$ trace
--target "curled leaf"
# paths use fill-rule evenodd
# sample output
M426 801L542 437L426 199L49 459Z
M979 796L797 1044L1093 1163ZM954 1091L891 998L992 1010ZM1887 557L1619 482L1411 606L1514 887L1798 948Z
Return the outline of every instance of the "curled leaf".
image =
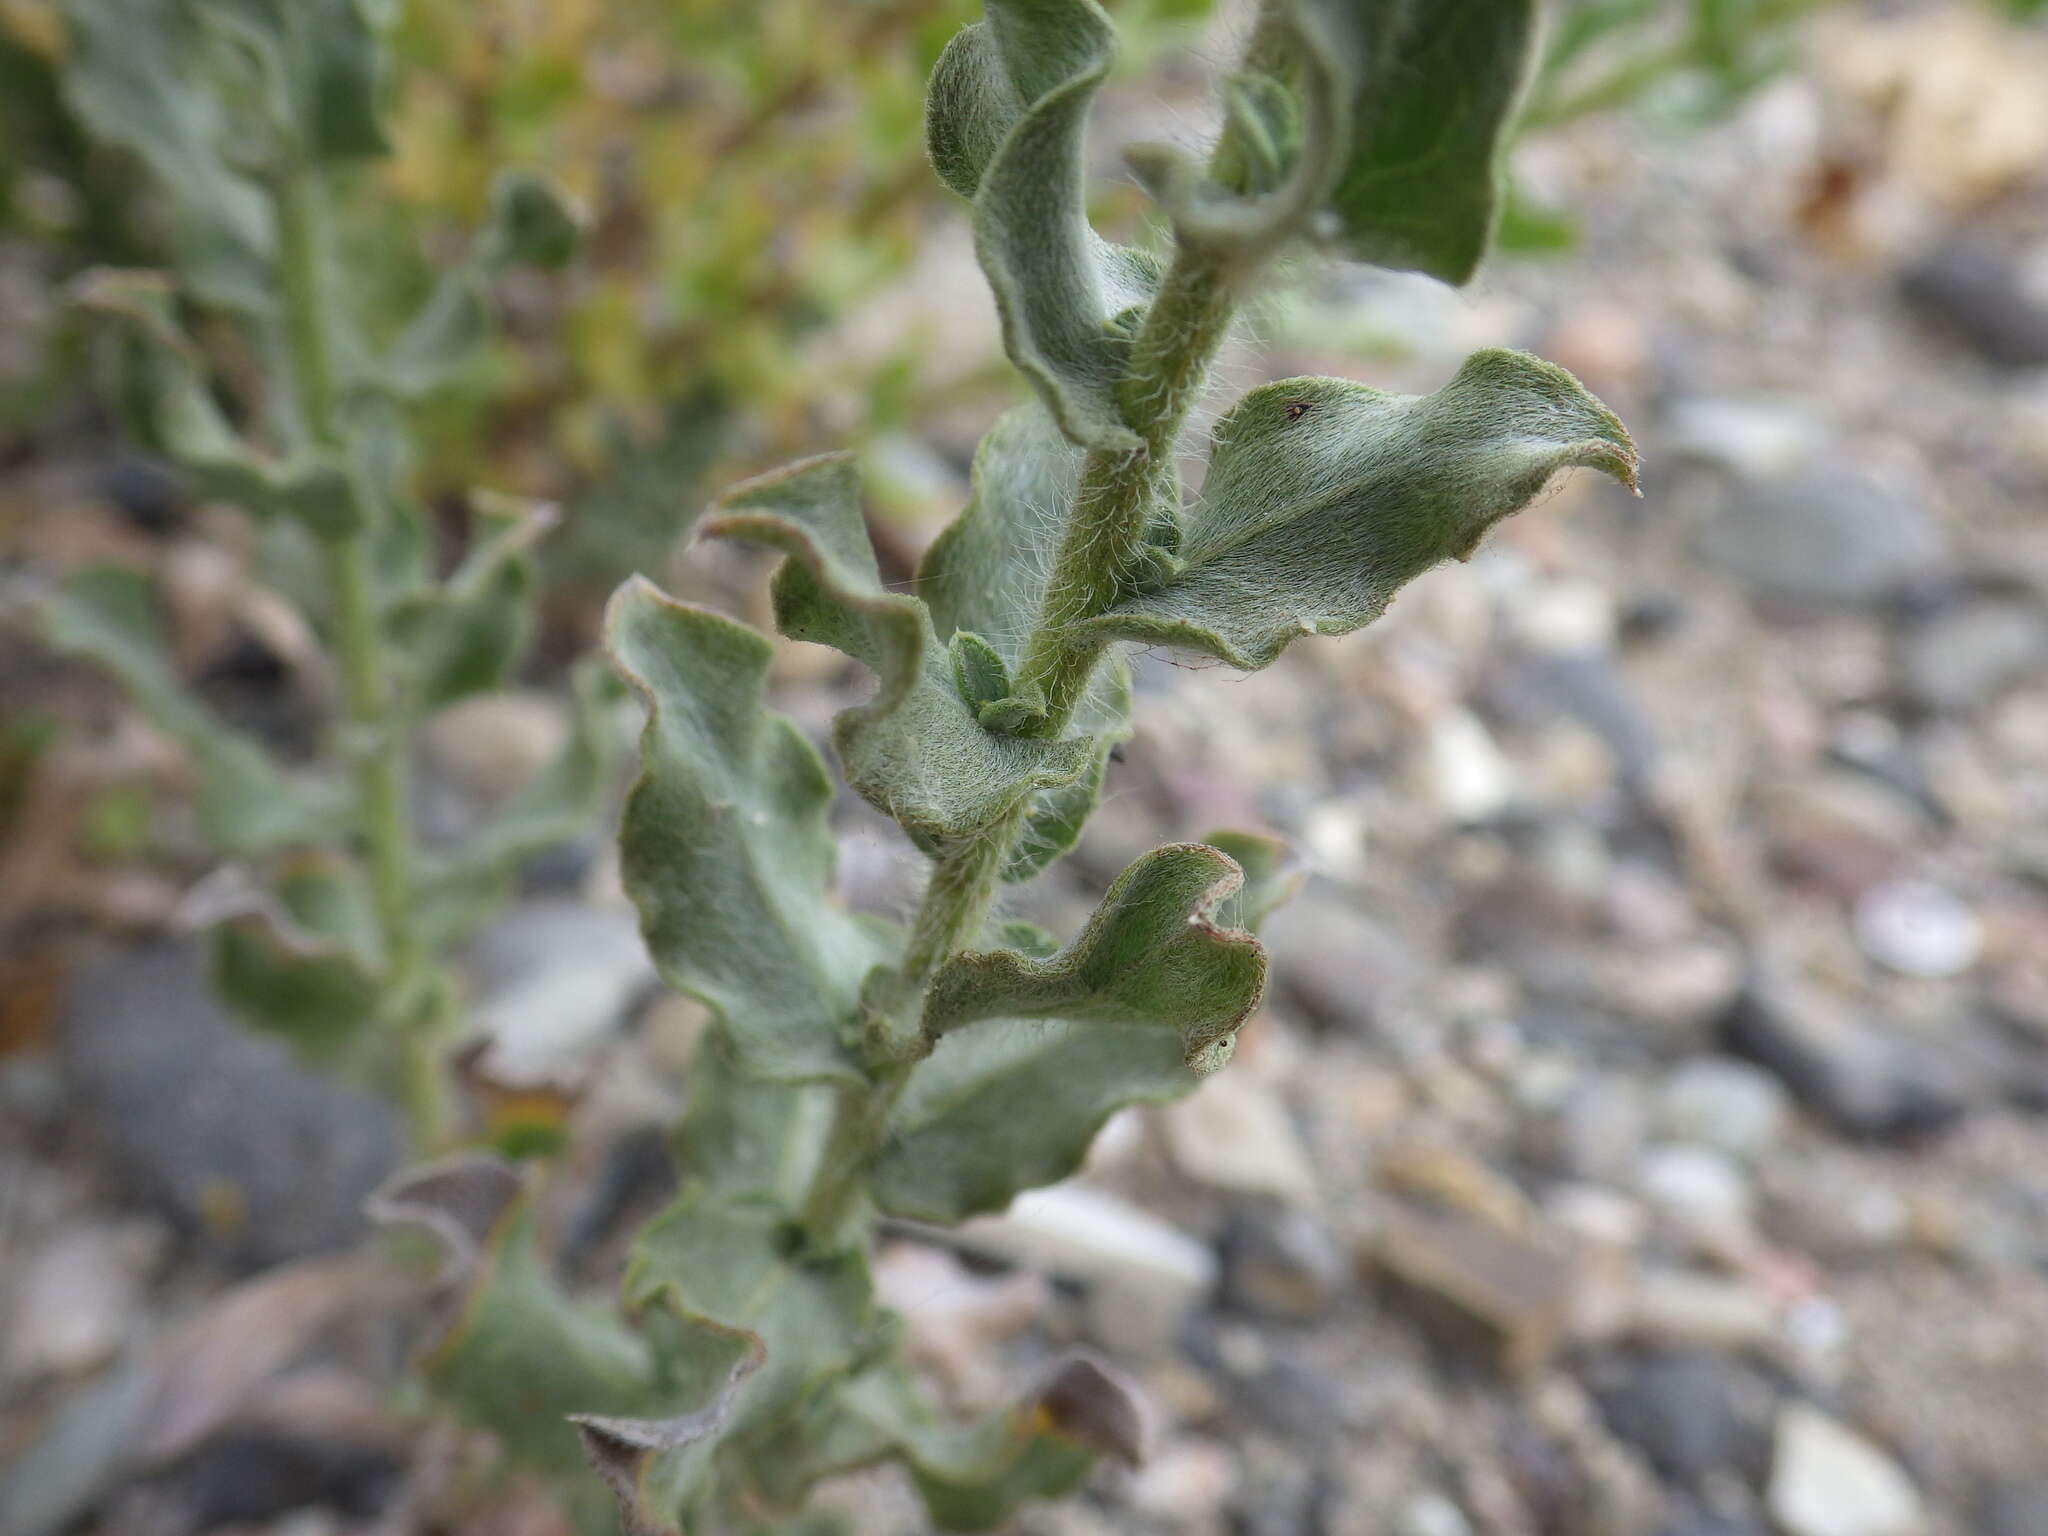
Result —
M368 891L359 869L326 852L307 850L280 869L273 890L258 887L234 870L221 870L187 896L182 913L186 920L209 928L211 981L224 1001L252 1026L281 1035L310 1060L336 1061L378 1017L384 989L379 942Z
M1534 57L1535 0L1268 0L1244 71L1226 91L1226 129L1216 162L1208 167L1171 147L1141 146L1131 153L1133 168L1167 207L1182 241L1238 259L1261 257L1286 240L1314 240L1352 259L1423 272L1454 284L1469 281L1492 237L1502 195L1504 150Z
M1402 585L1443 560L1468 557L1491 526L1532 502L1559 468L1598 467L1633 489L1639 462L1621 422L1564 370L1523 353L1490 349L1473 355L1444 389L1428 396L1401 396L1338 379L1286 379L1247 393L1215 426L1209 472L1199 501L1189 513L1176 570L1074 630L1076 644L1126 639L1199 651L1246 670L1262 669L1301 634L1346 635L1380 615Z
M1064 1178L1078 1167L1104 1120L1127 1104L1179 1098L1226 1060L1263 991L1266 961L1257 940L1218 921L1242 875L1227 856L1199 845L1171 845L1140 857L1119 877L1080 937L1058 953L970 953L954 957L934 978L924 1022L938 1044L914 1069L893 1111L874 1173L875 1200L889 1214L944 1224L1003 1207L1020 1191Z
M985 832L1008 816L1019 801L1044 789L1072 783L1090 771L1095 749L1084 740L1037 741L991 732L961 692L950 654L935 634L926 605L917 598L885 591L860 509L856 471L849 455L824 455L747 482L724 496L704 532L766 545L788 554L773 586L778 628L789 637L834 646L864 663L877 677L876 693L835 720L834 741L853 789L894 819L928 852L939 852Z
M1059 1364L1036 1395L1039 1413L1050 1428L1096 1451L1136 1467L1143 1459L1146 1435L1138 1388L1129 1378L1090 1355L1074 1355Z
M1123 317L1148 301L1159 274L1150 257L1104 242L1087 222L1084 131L1087 112L1115 57L1114 25L1095 0L988 0L985 20L962 30L949 44L934 71L928 94L927 141L934 167L952 189L973 202L978 255L995 297L1009 358L1030 380L1067 437L1086 447L1129 453L1141 444L1124 422L1115 393L1130 341Z
M861 1037L860 987L869 972L888 958L893 944L885 928L846 913L830 900L835 848L824 817L833 791L822 760L789 720L763 709L762 694L772 646L764 637L717 614L673 601L637 577L615 593L607 612L606 635L614 662L648 705L640 775L624 810L621 838L625 889L638 908L651 954L666 981L716 1010L742 1070L753 1076L790 1081L858 1078L852 1047Z

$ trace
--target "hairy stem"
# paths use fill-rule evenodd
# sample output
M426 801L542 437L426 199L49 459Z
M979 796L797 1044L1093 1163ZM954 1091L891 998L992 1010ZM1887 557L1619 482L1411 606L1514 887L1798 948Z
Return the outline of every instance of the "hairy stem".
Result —
M1134 342L1120 401L1126 423L1140 442L1130 451L1091 450L1084 459L1074 506L1059 547L1036 629L1020 668L1017 693L1042 698L1045 712L1024 733L1054 738L1064 730L1099 660L1100 646L1076 647L1065 638L1070 626L1104 611L1130 592L1149 562L1145 534L1161 498L1175 491L1174 444L1230 323L1233 307L1226 271L1208 255L1180 248Z
M385 972L387 1023L399 1033L400 1078L415 1140L424 1149L439 1143L445 1131L445 1099L433 1026L441 1010L424 1005L419 995L425 960L412 910L412 833L409 816L404 738L391 709L390 669L376 607L367 530L371 509L351 466L348 471L355 502L351 531L322 538L322 557L333 604L334 639L340 659L345 753L351 760ZM345 460L348 451L339 414L329 318L332 299L326 282L324 190L317 169L298 166L280 181L275 196L284 323L296 397L304 429L315 446Z

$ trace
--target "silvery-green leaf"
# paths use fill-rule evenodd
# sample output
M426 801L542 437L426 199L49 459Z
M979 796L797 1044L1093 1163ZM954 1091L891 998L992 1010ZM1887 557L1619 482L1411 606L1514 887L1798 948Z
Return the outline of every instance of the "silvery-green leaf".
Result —
M256 516L290 517L317 535L335 536L356 530L360 514L343 465L310 450L286 461L257 452L233 430L214 401L199 351L177 324L172 282L162 273L100 269L87 273L75 287L77 303L115 322L119 345L114 386L131 431L144 446L181 466L201 497L228 501Z
M960 693L951 662L920 599L884 591L860 509L856 472L849 456L830 454L745 483L723 497L704 532L768 545L788 554L774 581L777 626L789 637L834 646L859 660L877 675L877 691L867 702L840 714L833 739L853 788L896 821L927 851L942 851L1001 822L1024 796L1081 778L1093 759L1093 745L1083 740L1037 741L991 732Z
M1265 667L1297 636L1346 634L1380 616L1401 586L1443 560L1468 558L1491 526L1532 502L1559 468L1596 467L1634 488L1639 459L1620 422L1563 369L1516 351L1492 350L1474 354L1445 388L1429 396L1394 395L1341 379L1294 379L1262 386L1246 395L1216 425L1207 480L1188 516L1177 571L1077 628L1078 638L1133 640L1202 652L1247 671Z
M59 77L66 103L96 139L135 155L173 195L180 268L195 290L210 300L263 313L273 306L268 279L275 235L267 199L256 184L224 156L228 125L221 101L208 84L209 49L186 7L161 0L62 0L66 45Z
M196 804L201 831L210 843L226 852L247 854L330 841L345 834L351 819L345 800L332 786L302 782L286 774L255 739L225 726L188 693L171 667L169 648L146 577L125 567L101 566L80 571L52 596L43 613L45 635L57 647L92 660L120 681L143 714L190 753L196 780Z
M1015 676L1038 617L1060 537L1075 494L1081 455L1063 438L1043 408L1034 405L1007 413L990 429L977 450L972 473L972 494L965 509L931 546L918 572L917 589L941 638L972 633L997 652L1007 676ZM1093 742L1090 766L1075 782L1038 792L1003 878L1012 881L1027 879L1072 847L1097 800L1111 750L1130 734L1128 671L1117 658L1099 666L1067 734Z
M1311 239L1351 258L1462 283L1471 277L1490 242L1501 196L1504 148L1534 55L1536 0L1267 0L1246 68L1227 93L1227 127L1217 164L1205 167L1181 151L1149 145L1132 152L1133 167L1167 206L1183 241L1258 258L1286 240Z
M1034 385L1064 432L1080 445L1127 452L1140 444L1122 418L1115 391L1130 340L1123 317L1148 301L1159 273L1150 257L1103 242L1086 220L1085 119L1116 52L1114 25L1095 0L987 0L986 20L957 33L934 70L928 94L927 139L934 167L952 189L973 201L978 255L997 302L1007 353Z
M891 1115L888 1136L874 1172L876 1202L891 1215L948 1223L1004 1206L1018 1191L1062 1179L1078 1167L1102 1122L1123 1105L1177 1098L1225 1061L1263 990L1267 960L1252 935L1220 926L1217 915L1242 878L1229 857L1200 845L1170 845L1140 857L1119 877L1079 938L1056 955L1035 956L1009 951L958 954L937 972L927 997L925 1025L938 1044L917 1066Z
M889 960L892 942L879 926L847 914L831 902L834 845L825 820L832 787L818 754L788 720L763 709L762 692L773 645L766 638L719 615L671 600L638 578L619 589L608 609L605 631L614 662L649 707L640 778L628 798L621 833L624 883L640 914L650 951L665 980L716 1009L742 1070L752 1076L789 1080L859 1078L852 1048L863 1034L859 991L869 971Z
M771 1205L793 1215L800 1211L817 1173L820 1155L831 1130L839 1095L827 1085L774 1083L746 1077L736 1070L722 1041L712 1036L701 1044L691 1062L688 1081L689 1103L670 1140L679 1181L701 1185L719 1198Z

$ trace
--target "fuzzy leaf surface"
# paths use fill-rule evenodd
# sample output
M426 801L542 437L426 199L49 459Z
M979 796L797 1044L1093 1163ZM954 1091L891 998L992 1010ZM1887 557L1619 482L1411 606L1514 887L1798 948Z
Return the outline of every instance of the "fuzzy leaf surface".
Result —
M44 610L44 634L58 648L91 660L117 678L145 717L189 753L196 780L196 808L202 832L210 843L229 853L252 854L290 846L327 843L345 834L351 818L345 800L333 785L301 782L287 773L255 738L227 727L187 691L169 662L170 649L148 580L138 572L117 565L81 569L57 592Z
M1095 751L1086 740L1033 741L989 731L961 693L950 653L935 633L926 605L917 598L885 591L861 513L856 470L847 455L826 455L747 482L724 496L705 533L766 545L788 555L772 585L778 629L791 638L834 646L876 673L877 690L867 702L839 714L833 736L849 782L864 798L897 821L927 852L945 849L996 824L1024 797L1080 779L1091 767Z
M860 988L869 971L888 960L893 943L882 927L847 914L830 901L835 848L825 820L832 789L824 764L791 722L762 708L762 693L772 647L768 639L719 615L672 600L639 578L613 596L605 629L615 664L648 705L641 774L629 797L622 822L623 877L656 963L667 982L715 1009L743 1072L778 1080L854 1079L858 1072L849 1046L861 1037Z
M1016 675L1038 616L1063 526L1074 500L1081 455L1063 437L1043 408L1033 405L1004 414L981 440L973 463L971 500L934 542L918 570L917 587L941 639L973 634L992 647L1008 676ZM1030 878L1071 848L1097 801L1111 750L1129 736L1129 674L1119 657L1100 665L1077 710L1068 735L1092 742L1087 770L1072 783L1037 792L1002 878L1012 882Z
M1336 378L1283 380L1249 392L1217 423L1203 495L1189 513L1177 571L1075 629L1086 640L1125 639L1201 652L1248 671L1267 666L1297 636L1346 634L1379 617L1402 585L1443 560L1468 558L1491 526L1531 503L1559 468L1598 467L1633 489L1639 460L1621 423L1564 370L1523 353L1491 349L1473 355L1444 389L1427 396L1394 395Z
M1096 0L987 0L985 20L961 30L941 55L927 94L927 142L934 167L951 189L973 202L977 252L996 299L1007 354L1032 383L1066 436L1083 446L1126 452L1140 445L1118 409L1116 385L1128 351L1128 314L1149 300L1159 273L1150 257L1103 241L1086 219L1085 119L1115 55L1115 28Z
M1012 951L958 954L935 975L926 1003L925 1026L937 1046L914 1070L891 1116L887 1141L875 1169L876 1200L890 1214L950 1224L1005 1205L1017 1192L1065 1177L1078 1166L1100 1125L1122 1105L1178 1098L1229 1057L1239 1028L1263 995L1267 958L1255 938L1215 921L1243 876L1228 856L1198 844L1159 848L1135 861L1116 881L1078 939L1055 955L1036 957Z

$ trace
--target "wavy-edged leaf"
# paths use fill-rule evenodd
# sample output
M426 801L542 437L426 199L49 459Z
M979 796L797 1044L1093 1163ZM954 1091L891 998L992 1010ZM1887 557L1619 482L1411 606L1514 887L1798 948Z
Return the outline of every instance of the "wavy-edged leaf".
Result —
M74 298L82 306L115 322L118 328L115 391L130 430L144 446L182 467L199 496L229 501L255 516L291 517L319 536L344 535L360 527L359 511L344 466L309 449L286 461L256 451L231 427L212 396L201 354L177 322L174 283L163 273L98 268L84 275L73 288Z
M746 1077L736 1070L721 1041L710 1037L698 1048L690 1066L688 1107L670 1139L679 1182L700 1185L719 1198L767 1205L795 1215L800 1209L817 1175L820 1155L829 1136L839 1103L839 1092L826 1085L773 1083Z
M792 723L763 709L762 692L773 646L766 638L722 616L674 601L637 577L619 589L608 607L605 633L615 664L648 705L641 774L626 803L621 834L625 888L637 907L651 953L666 981L716 1010L744 1073L777 1080L859 1079L853 1048L861 1036L860 988L869 972L889 958L893 945L882 926L847 914L831 902L834 845L825 820L832 789L823 761Z
M544 1474L564 1494L584 1529L598 1529L609 1499L591 1476L571 1415L593 1416L600 1422L668 1418L716 1403L739 1362L756 1348L751 1339L693 1331L699 1357L724 1353L725 1359L690 1359L660 1332L678 1326L672 1316L649 1316L641 1333L612 1311L573 1300L550 1274L537 1245L533 1193L510 1163L489 1155L463 1155L404 1171L371 1198L367 1210L379 1226L423 1231L439 1244L443 1259L436 1282L441 1325L419 1362L420 1375L434 1396L456 1408L467 1423L496 1435L510 1460Z
M1491 526L1529 504L1559 468L1596 467L1634 488L1639 458L1622 424L1565 370L1523 353L1493 349L1474 354L1445 388L1427 396L1394 395L1341 379L1282 380L1249 392L1217 423L1204 492L1188 516L1177 571L1076 628L1077 639L1126 639L1202 652L1244 670L1262 669L1299 635L1344 635L1379 617L1403 584L1444 560L1468 558Z
M353 817L339 788L290 776L254 738L226 726L191 695L173 670L151 586L140 572L109 564L80 570L53 594L43 610L43 633L54 646L93 661L119 680L146 718L185 748L193 765L199 825L208 842L228 853L253 854L290 846L328 843L346 834Z
M1084 119L1115 55L1114 25L1095 0L987 0L986 19L957 33L940 58L928 91L927 140L934 167L952 189L973 202L978 255L997 302L1007 354L1038 391L1065 434L1084 447L1129 452L1141 445L1123 421L1115 389L1128 351L1130 312L1149 301L1159 273L1149 256L1102 241L1087 221Z
M934 542L918 570L917 589L941 638L978 637L993 650L1007 678L1017 673L1042 606L1044 591L1079 479L1080 453L1065 440L1043 408L1032 405L1004 414L985 435L975 454L970 502ZM1119 658L1100 665L1075 714L1068 736L1093 741L1087 772L1072 783L1036 793L1003 877L1010 882L1030 878L1071 848L1096 803L1111 750L1129 736L1129 677Z
M1090 770L1094 749L1083 740L1037 741L985 729L959 690L950 655L935 635L927 608L918 598L885 592L861 513L856 469L849 455L815 457L742 484L722 498L705 533L763 544L787 554L773 587L778 628L789 637L834 646L868 666L879 680L873 697L836 717L833 739L853 789L898 822L927 852L940 852L997 825L1025 796L1079 779Z
M1143 145L1131 154L1134 168L1165 204L1183 241L1256 257L1289 239L1312 239L1354 259L1462 283L1473 275L1491 240L1502 196L1504 151L1535 53L1536 0L1269 0L1245 71L1226 92L1226 129L1217 163L1207 168L1177 149Z
M1252 935L1220 926L1217 916L1243 878L1237 866L1218 850L1187 843L1153 850L1124 870L1078 939L1051 957L1003 951L958 954L935 975L926 1002L925 1027L938 1044L914 1069L894 1109L874 1177L877 1203L892 1215L948 1223L1005 1206L1016 1193L1071 1174L1108 1115L1128 1103L1167 1101L1194 1089L1202 1075L1222 1065L1263 992L1267 957Z
M784 1431L825 1389L864 1369L889 1340L889 1324L874 1303L865 1256L852 1248L828 1257L804 1253L788 1216L772 1207L736 1204L715 1198L701 1186L690 1186L641 1233L624 1282L629 1306L658 1310L721 1336L751 1335L759 1340L763 1363L744 1383L720 1429L728 1440L747 1443L751 1453L733 1455L720 1468L721 1480L746 1477L760 1460L772 1462ZM657 1456L639 1472L643 1509L666 1516L705 1493L709 1446L700 1441L676 1456Z

